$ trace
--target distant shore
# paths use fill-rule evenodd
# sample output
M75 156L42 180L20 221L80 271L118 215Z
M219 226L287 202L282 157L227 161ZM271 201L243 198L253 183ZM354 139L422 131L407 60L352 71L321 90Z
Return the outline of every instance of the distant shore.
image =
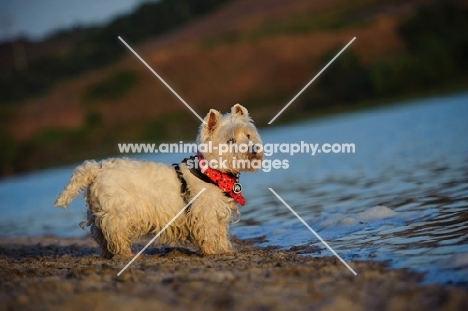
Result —
M275 247L260 248L253 245L256 240L240 240L233 238L237 251L235 255L202 256L183 248L149 248L144 258L136 261L118 277L118 272L129 262L128 258L101 259L96 244L90 239L46 237L42 238L0 238L0 295L2 310L123 310L153 310L157 309L184 310L316 310L468 310L468 289L439 285L425 285L421 283L423 275L401 269L390 269L383 264L370 261L357 261L349 263L357 273L356 277L334 257L317 258L300 254L314 252L299 247L288 250L281 250Z

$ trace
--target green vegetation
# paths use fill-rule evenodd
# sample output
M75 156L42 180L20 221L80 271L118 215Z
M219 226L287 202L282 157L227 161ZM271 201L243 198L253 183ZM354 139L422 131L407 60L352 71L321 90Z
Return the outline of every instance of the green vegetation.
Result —
M308 33L319 30L336 30L367 23L361 18L355 18L362 10L376 5L377 2L372 0L353 1L352 2L335 10L321 13L310 12L288 19L266 24L251 34L251 38L257 40L268 36L272 36L280 34L284 34L291 35Z
M102 123L102 114L98 112L88 112L86 115L86 126L90 128L94 128L101 125Z
M235 31L229 31L231 32L224 33L221 35L213 36L206 39L201 42L201 47L207 49L215 47L220 45L233 44L237 43L241 41L246 37L245 35L241 35L239 32Z
M155 143L172 142L182 140L192 140L200 122L195 117L184 112L169 114L153 120L144 122L132 122L105 127L101 126L102 116L96 112L88 112L86 119L86 125L80 128L73 129L65 128L53 128L45 129L36 134L34 138L17 145L7 132L0 131L0 144L2 148L0 155L0 175L8 174L70 163L77 162L90 157L96 158L119 154L118 143L125 143L129 142L136 143ZM134 139L140 137L139 141Z
M298 35L320 30L337 30L354 26L363 25L370 22L357 17L363 9L369 9L378 4L375 0L362 0L358 1L354 1L338 9L321 13L311 12L306 12L298 16L267 23L251 32L245 33L241 33L233 31L205 39L201 44L203 48L212 48L220 45L233 44L244 41L252 42L264 39L268 37L279 35Z
M166 115L163 117L147 123L144 126L143 132L141 136L143 141L158 142L162 142L177 141L183 139L194 140L194 134L199 125L198 119L195 119L193 115L187 114L185 111L180 113L174 113Z
M399 31L407 46L407 51L378 61L367 66L361 64L356 54L351 51L347 51L338 58L321 78L319 84L319 95L314 95L304 100L304 108L308 110L321 108L325 105L337 104L344 105L354 104L361 100L389 98L426 90L435 87L441 87L459 82L468 79L468 35L468 9L461 8L451 3L442 3L437 5L424 7L400 26ZM333 51L323 59L323 65L327 62L336 54L337 50Z
M128 70L123 70L114 73L98 83L89 86L84 95L84 100L88 102L101 99L106 100L111 99L120 98L133 88L132 87L136 85L138 81L138 77L136 72Z
M2 172L2 169L6 171L2 173L8 173L6 170L12 165L9 164L13 163L15 154L15 143L13 139L9 133L5 131L3 131L0 127L0 144L1 148L0 157L0 175Z

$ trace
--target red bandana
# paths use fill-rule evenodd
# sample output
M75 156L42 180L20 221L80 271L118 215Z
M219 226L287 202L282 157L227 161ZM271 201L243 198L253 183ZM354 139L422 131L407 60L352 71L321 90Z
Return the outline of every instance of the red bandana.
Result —
M246 201L241 192L235 193L233 190L235 184L238 183L238 178L231 174L227 173L223 173L217 170L208 167L208 164L204 167L199 166L202 173L211 179L220 189L226 193L238 203L242 206L245 206ZM199 163L204 159L202 155L198 153L197 155L199 159Z

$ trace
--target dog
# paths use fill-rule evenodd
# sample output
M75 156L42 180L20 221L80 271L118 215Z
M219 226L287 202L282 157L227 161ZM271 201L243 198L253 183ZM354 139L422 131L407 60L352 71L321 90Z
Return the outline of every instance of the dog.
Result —
M245 201L238 178L243 171L258 171L263 160L262 140L246 108L238 103L231 108L231 112L223 115L219 111L211 109L200 126L197 137L197 144L206 148L199 148L196 155L185 159L181 163L171 165L146 161L139 161L126 158L113 158L99 162L87 161L75 169L69 183L55 202L55 206L65 208L83 191L87 207L87 219L80 224L83 228L90 225L92 238L99 244L102 250L102 257L111 259L114 255L133 256L131 248L133 243L140 238L160 232L172 220L174 221L161 233L158 243L171 246L184 245L188 242L196 246L202 255L230 253L234 252L229 237L229 225L235 212L239 216L237 204L244 205ZM187 208L186 206L197 194L200 194ZM185 206L186 210L175 217ZM240 145L249 146L247 150Z

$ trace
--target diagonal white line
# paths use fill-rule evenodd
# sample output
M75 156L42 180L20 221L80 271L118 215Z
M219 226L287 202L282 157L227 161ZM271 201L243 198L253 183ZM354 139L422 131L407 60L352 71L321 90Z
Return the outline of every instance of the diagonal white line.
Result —
M142 59L125 41L119 36L119 40L140 60L160 81L181 101L192 113L202 121L202 123L206 123L181 97L166 83L164 79L160 76Z
M203 188L198 194L187 203L181 211L179 211L177 215L173 217L173 219L167 223L157 235L149 242L147 244L140 252L136 254L133 258L117 275L118 276L126 270L149 246L151 244L172 224L186 209L189 206L195 201L202 192L206 190L206 188Z
M271 188L268 189L288 208L305 226L323 243L340 261L355 275L357 275L357 273L339 256L322 238L304 221L287 203Z
M272 124L277 117L287 109L289 105L291 105L293 101L295 101L300 94L307 89L308 86L316 80L320 75L332 62L336 60L336 59L356 38L355 36L335 57L313 78L294 98L279 112L278 112L276 116L268 122L268 124Z

